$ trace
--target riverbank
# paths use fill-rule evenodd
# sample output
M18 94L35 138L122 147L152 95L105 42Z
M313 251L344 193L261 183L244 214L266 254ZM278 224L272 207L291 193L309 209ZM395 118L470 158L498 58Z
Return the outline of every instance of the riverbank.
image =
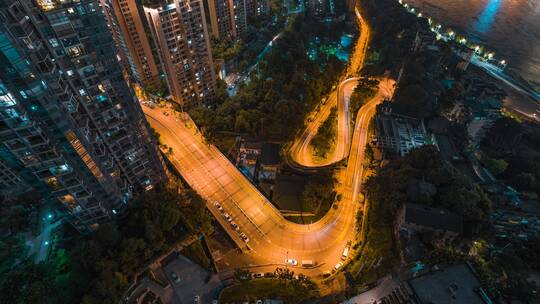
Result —
M504 105L508 110L525 119L537 122L540 122L540 94L534 83L532 83L521 77L517 70L512 70L510 73L505 70L509 68L509 63L506 59L496 58L495 52L479 42L477 37L472 36L464 31L459 31L449 26L443 26L441 22L429 16L426 12L403 1L399 0L403 7L410 13L420 18L426 19L432 31L437 35L437 39L453 44L457 43L467 47L473 52L470 63L482 70L503 86L508 93L508 97L504 100ZM408 2L417 3L413 1L406 1Z

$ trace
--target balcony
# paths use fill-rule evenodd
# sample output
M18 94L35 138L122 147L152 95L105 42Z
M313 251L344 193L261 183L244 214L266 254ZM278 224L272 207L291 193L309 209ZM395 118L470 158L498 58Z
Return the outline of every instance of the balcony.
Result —
M72 168L65 164L58 166L49 168L49 170L53 175L58 176L67 174L71 172L72 172Z

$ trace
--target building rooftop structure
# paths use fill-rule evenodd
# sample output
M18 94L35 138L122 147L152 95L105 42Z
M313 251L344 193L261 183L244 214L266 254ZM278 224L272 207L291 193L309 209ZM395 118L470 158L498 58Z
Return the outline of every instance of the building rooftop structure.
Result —
M446 209L411 203L407 203L405 206L405 222L414 224L419 226L428 227L432 229L439 230L452 231L460 234L462 230L462 223L461 219L458 215L451 212Z
M488 97L484 98L466 98L466 105L470 107L472 114L474 118L484 118L488 117L492 115L498 115L498 114L502 108L502 103L494 97Z
M447 267L431 273L409 280L408 284L411 288L413 292L413 297L419 304L447 304L452 303L483 304L492 303L489 298L481 287L480 283L474 270L469 264L464 263Z
M279 150L280 152L280 145L276 143L263 143L262 148L260 160L261 165L266 166L274 166L279 165L280 161Z
M427 133L426 129L422 120L393 113L389 102L385 102L377 107L377 114L375 118L376 134L376 146L381 150L384 157L390 157L395 155L399 156L403 156L407 154L413 149L425 145L437 145L435 138L433 135Z

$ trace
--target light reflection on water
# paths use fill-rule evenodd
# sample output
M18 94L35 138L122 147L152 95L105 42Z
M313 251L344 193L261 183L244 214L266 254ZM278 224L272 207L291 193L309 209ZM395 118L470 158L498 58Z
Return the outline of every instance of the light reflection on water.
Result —
M490 0L481 14L473 25L473 28L478 32L485 34L491 29L497 13L500 8L501 0Z
M519 72L525 79L540 84L540 0L403 0L422 11L426 13L445 25L457 28L469 34L473 40L489 47L496 51L496 57L506 59L509 63L509 67Z

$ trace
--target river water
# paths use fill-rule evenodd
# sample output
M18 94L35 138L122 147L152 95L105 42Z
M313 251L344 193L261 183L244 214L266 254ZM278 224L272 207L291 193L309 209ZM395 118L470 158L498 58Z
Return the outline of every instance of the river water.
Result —
M518 73L525 79L534 84L538 91L540 87L540 0L403 0L405 2L416 8L421 12L428 15L446 27L450 27L468 35L470 41L476 42L495 52L495 58L504 59L508 62L508 68Z
M509 67L516 69L526 79L530 81L540 83L540 0L404 0L409 4L428 14L444 25L466 32L473 41L477 41L495 51L497 58L506 59L509 63Z

